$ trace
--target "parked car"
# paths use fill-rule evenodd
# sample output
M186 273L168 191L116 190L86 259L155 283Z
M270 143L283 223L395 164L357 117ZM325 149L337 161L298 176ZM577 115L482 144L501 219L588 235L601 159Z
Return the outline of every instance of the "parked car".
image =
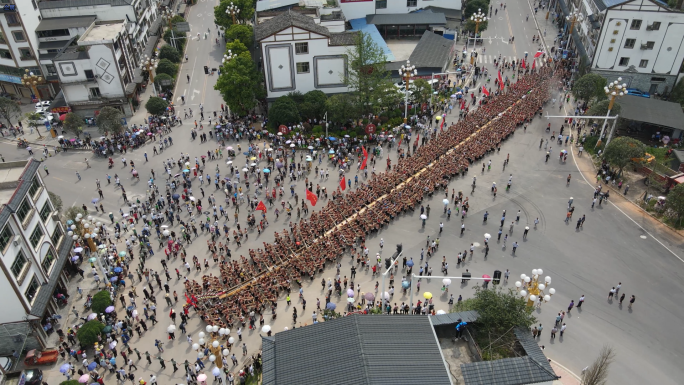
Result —
M630 95L643 97L648 98L650 98L650 94L634 88L627 88L626 91L627 94Z
M35 120L29 121L29 124L40 125L45 124L46 121L51 122L52 122L54 118L52 113L51 113L47 111L36 111L37 114L40 115L40 118Z
M50 104L50 101L39 101L39 102L35 104L35 107L36 111L49 109L48 108Z

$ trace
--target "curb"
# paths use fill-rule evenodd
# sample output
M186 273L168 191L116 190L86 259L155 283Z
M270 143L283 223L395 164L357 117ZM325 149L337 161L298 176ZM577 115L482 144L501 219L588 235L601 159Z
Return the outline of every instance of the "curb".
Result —
M57 145L53 144L44 143L30 142L31 141L27 142L31 145L42 148L44 146L50 146L61 149L57 143ZM14 144L18 143L18 139L9 139L5 137L1 138L0 137L0 141L1 141ZM91 152L94 150L90 149L74 148L69 148L69 151L78 151ZM65 152L63 151L59 150L61 151L59 152Z

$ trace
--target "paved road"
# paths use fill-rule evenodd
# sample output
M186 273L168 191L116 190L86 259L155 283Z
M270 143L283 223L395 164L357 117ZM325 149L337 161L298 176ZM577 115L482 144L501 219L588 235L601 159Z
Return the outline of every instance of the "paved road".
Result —
M584 181L577 169L588 171L587 177L591 177L591 166L573 155L566 163L559 163L553 155L548 163L543 162L545 151L538 148L546 121L537 120L525 132L519 131L503 145L501 152L490 157L493 163L492 171L481 173L475 165L468 177L452 181L448 188L468 192L471 176L478 175L478 189L470 196L471 208L464 237L459 236L460 220L453 215L449 222L442 213L442 195L424 201L433 208L426 226L422 228L418 214L401 216L388 229L369 239L371 253L379 252L379 237L385 241L384 257L392 252L394 244L403 243L406 255L418 261L427 236L441 237L440 249L431 262L436 276L442 255L448 258L451 274L456 275L467 269L475 276L490 274L496 269L512 271L512 278L505 287L513 287L514 278L535 268L542 268L552 277L557 293L536 315L546 328L539 344L545 345L547 355L577 373L590 362L603 344L613 344L618 355L610 377L612 383L652 383L675 384L684 373L680 363L682 355L682 338L675 332L684 315L681 284L684 249L682 239L668 233L615 196L615 202L590 210L593 188ZM162 172L159 160L186 152L193 156L214 148L216 143L201 144L189 141L188 125L174 129L175 145L165 153L144 163L143 149L124 155L136 161L142 182L131 180L119 161L113 170L108 170L104 160L91 159L92 168L86 170L82 153L67 153L48 160L50 175L45 179L49 189L62 196L66 205L87 203L96 196L95 178L105 181L105 174L119 172L131 199L146 194L145 180L152 167L158 174ZM472 242L483 243L483 233L497 234L498 216L506 208L508 223L520 209L522 215L506 248L492 240L489 257L485 260L482 247L478 247L474 258L461 267L456 267L455 259L458 251L468 249ZM571 299L577 300L583 293L587 299L581 311L575 310L566 319L568 329L564 338L551 341L549 332L557 312L566 309ZM166 337L168 308L160 302L160 322L132 345L154 353L153 339ZM232 246L234 257L273 239L272 231L279 231L287 224L282 218L276 222L269 211L271 225L261 237L251 234L249 242L239 249ZM297 302L301 324L310 323L316 299L324 297L318 279L304 288L309 306L305 312ZM181 361L195 356L182 335L176 341L167 343L163 358ZM633 309L606 301L608 289L622 281L622 291L638 298ZM141 362L135 376L147 378L155 372L162 382L182 381L180 375L172 376L170 368L160 372L158 361L149 366ZM564 222L567 201L572 195L576 208L575 217L587 214L587 220L582 231ZM281 298L279 317L273 323L268 315L265 321L278 331L291 326L291 310ZM117 212L123 203L119 193L111 186L105 186L104 210ZM435 292L437 308L446 309L447 295L440 295L441 278L429 283L424 281L421 290ZM6 160L25 159L26 153L2 141L0 149ZM376 279L369 273L359 272L357 280L363 291L372 291ZM492 181L503 187L513 173L513 189L507 194L502 187L496 199L489 192ZM244 338L251 354L259 347L258 332L245 331ZM471 296L473 282L460 287L455 281L448 294ZM205 237L188 248L190 254L205 258ZM195 317L187 327L196 342L204 327ZM521 240L522 228L538 217L541 223L537 230L531 230L527 240ZM202 40L189 43L188 51L198 49L208 55L210 42ZM194 75L193 89L198 89L204 80L203 73ZM407 302L409 297L397 291L391 302ZM342 260L342 275L349 275L350 259ZM205 111L220 100L208 94ZM321 183L331 189L338 185L335 177ZM160 270L159 258L153 257L147 265ZM521 242L516 255L512 255L510 246L513 241ZM92 287L88 276L84 282L74 282L72 286ZM191 10L190 23L196 17L204 3ZM55 371L50 373L49 383L63 378ZM511 161L505 172L501 165L509 152ZM182 285L173 280L172 289L182 293ZM485 210L491 214L488 224L481 221ZM439 222L445 222L444 232L439 235ZM83 180L77 181L75 171L81 172ZM566 186L567 174L572 174L572 182ZM240 220L245 221L245 209L240 212ZM334 270L329 269L324 276L334 276ZM200 279L193 271L188 278ZM508 12L513 13L514 5L509 3ZM389 156L394 160L397 152L391 151ZM216 162L225 174L224 164ZM348 177L356 175L354 166ZM553 154L561 150L555 144ZM556 127L562 122L551 120ZM513 46L502 45L502 50Z

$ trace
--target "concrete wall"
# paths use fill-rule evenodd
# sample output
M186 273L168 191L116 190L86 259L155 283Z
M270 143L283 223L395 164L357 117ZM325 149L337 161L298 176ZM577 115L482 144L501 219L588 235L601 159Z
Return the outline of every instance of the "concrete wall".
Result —
M636 88L646 92L653 93L655 89L660 94L671 91L675 84L677 76L673 75L648 74L625 72L607 71L592 69L591 72L603 76L610 82L611 82L621 76L623 82L630 88ZM664 78L664 81L659 80Z
M119 76L118 63L109 45L100 44L88 46L89 59L56 61L57 70L59 74L63 92L64 92L66 99L69 103L89 100L89 95L92 95L90 88L99 88L102 97L125 97L125 91ZM94 74L97 78L88 82L84 70L92 70ZM111 79L106 75L112 75Z
M41 9L40 12L43 18L49 18L73 16L93 15L97 16L97 19L102 21L125 20L128 15L128 20L135 21L136 17L134 9L132 6L121 6L101 5L94 6L85 6L73 7L55 8Z
M376 9L376 1L372 0L366 1L342 0L338 0L339 4L342 9L346 19L348 20L360 18L364 18L370 14L403 14L418 10L429 6L457 10L461 10L461 1L449 0L416 0L416 7L408 7L408 0L386 0L387 8Z

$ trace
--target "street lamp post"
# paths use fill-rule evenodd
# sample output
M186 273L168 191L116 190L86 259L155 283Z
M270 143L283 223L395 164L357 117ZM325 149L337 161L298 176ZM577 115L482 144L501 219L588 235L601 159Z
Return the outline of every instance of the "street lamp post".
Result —
M411 77L417 75L417 70L415 69L415 65L411 65L409 60L407 60L406 64L401 66L398 72L402 79L405 83L405 109L404 124L407 125L408 111L408 100L409 84Z
M516 289L521 297L527 300L527 306L534 306L536 302L541 304L540 297L544 303L549 302L552 296L556 292L554 288L547 288L551 283L551 277L547 276L542 280L543 269L533 269L531 278L525 274L521 274L520 281L515 282Z
M222 64L225 64L237 56L230 51L232 50L228 50L226 54L225 53L222 59Z
M599 138L595 147L599 146L603 137L604 133L610 113L618 96L624 96L624 92L626 88L626 84L620 84L623 78L619 77L617 80L610 83L605 87L604 86L604 91L610 99L608 110L607 114L602 127ZM609 135L607 140L606 145L610 142L615 125L615 123Z
M233 24L236 24L236 15L239 14L240 10L240 9L231 2L229 6L226 9L226 14L228 14L232 16L232 20Z
M569 44L572 38L572 35L575 23L578 21L582 21L583 20L583 16L578 10L573 11L570 15L566 16L566 20L570 22L570 27L568 39L565 49L567 50L569 48Z
M479 29L479 24L482 22L486 21L487 19L486 15L482 12L481 13L481 9L478 9L478 12L471 15L471 19L475 24L475 45L476 47L477 40L477 36ZM471 65L474 64L475 58L475 49L473 49L473 54L471 54Z
M154 84L154 77L153 70L157 68L158 62L156 59L148 57L146 54L143 59L141 61L140 66L145 68L146 71L148 71L150 81L152 84L153 89L153 93L156 95L156 88Z
M171 29L171 21L174 15L170 10L167 9L161 12L161 16L166 19L168 24L168 28Z
M27 69L25 69L25 74L21 80L22 84L26 86L31 88L34 97L40 101L40 95L36 85L45 83L43 76L36 75L31 72ZM43 138L38 128L35 128L39 135L39 139Z

